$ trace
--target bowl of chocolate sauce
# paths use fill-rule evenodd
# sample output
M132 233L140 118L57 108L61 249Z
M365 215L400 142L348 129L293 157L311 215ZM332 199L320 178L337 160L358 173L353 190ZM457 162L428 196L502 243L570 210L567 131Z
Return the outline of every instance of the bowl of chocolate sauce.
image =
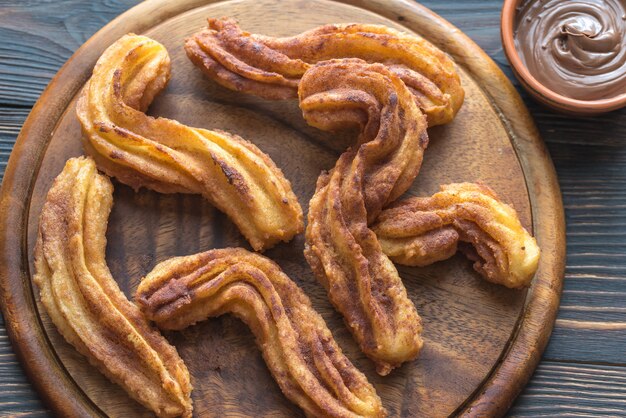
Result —
M505 53L517 78L531 95L541 102L557 110L569 113L589 115L606 112L626 106L626 0L505 0L501 18L501 35Z

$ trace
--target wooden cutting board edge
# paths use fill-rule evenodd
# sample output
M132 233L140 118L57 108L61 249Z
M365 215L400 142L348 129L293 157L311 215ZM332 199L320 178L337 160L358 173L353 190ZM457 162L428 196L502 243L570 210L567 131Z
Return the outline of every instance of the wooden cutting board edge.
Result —
M498 365L470 398L455 413L462 416L503 416L532 374L548 341L558 309L565 264L565 223L560 191L552 162L527 109L511 83L484 51L458 29L426 8L409 0L334 0L362 8L399 22L411 30L429 34L429 40L447 52L477 80L497 110L508 131L524 172L532 208L534 233L543 251L537 275L526 299L526 307L508 349L502 356ZM59 416L104 416L99 409L72 380L52 349L36 311L27 257L25 233L31 190L49 138L66 106L86 81L87 75L104 49L122 35L130 31L142 32L167 18L218 0L188 0L173 2L166 0L152 0L137 5L105 26L77 50L52 80L33 108L20 133L10 158L0 193L0 259L4 268L0 273L0 296L2 310L13 346L30 379L48 406Z

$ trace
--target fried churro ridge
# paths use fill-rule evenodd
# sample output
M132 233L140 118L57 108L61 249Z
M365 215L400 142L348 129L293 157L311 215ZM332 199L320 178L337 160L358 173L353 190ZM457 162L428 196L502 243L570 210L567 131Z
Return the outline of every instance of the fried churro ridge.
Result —
M147 37L130 34L122 37L106 50L96 64L91 78L81 92L77 106L77 115L82 125L85 150L93 157L102 171L135 189L146 187L162 193L184 193L201 194L233 221L255 250L265 250L280 241L288 241L303 230L302 210L288 180L270 158L251 143L229 133L189 127L170 119L149 117L144 112L157 94L166 87L170 74L170 60L166 49L159 43Z
M441 186L441 190L429 197L416 197L398 202L382 212L372 229L377 234L383 250L395 263L413 266L424 266L450 257L456 252L458 243L469 244L460 248L474 263L474 269L489 281L511 288L528 287L537 269L540 251L535 239L524 229L515 210L500 200L493 190L484 185L469 183L458 183Z
M309 69L302 78L299 89L300 105L307 123L325 131L358 126L360 134L356 145L343 153L332 170L319 176L316 191L310 203L306 233L305 257L326 290L332 303L344 317L345 321L364 353L376 363L378 372L384 375L405 361L415 358L421 349L421 320L408 296L394 265L383 252L376 236L368 227L376 218L384 206L392 202L408 189L418 173L428 141L426 118L416 105L411 93L399 77L382 64L369 64L359 59L324 61Z
M48 193L40 218L39 232L35 250L35 271L34 280L40 291L41 300L54 324L65 339L111 380L121 386L132 397L160 417L191 416L190 379L187 369L174 347L153 328L134 304L128 301L111 275L105 261L106 233L108 218L112 205L112 185L108 178L99 174L93 159L81 157L70 159Z
M452 120L463 103L464 93L452 60L443 52L418 35L405 33L382 25L368 24L331 24L318 27L294 36L281 38L252 34L241 29L233 18L209 18L207 27L186 40L185 49L190 60L210 78L223 86L232 90L253 94L268 99L285 99L297 97L298 84L306 71L320 61L344 58L359 58L371 63L383 63L405 82L417 104L428 117L429 126L446 123Z
M282 272L276 264L267 258L240 248L212 250L191 256L173 258L159 264L140 283L135 299L145 314L162 329L182 329L204 319L230 313L244 321L256 336L257 343L271 372L285 395L304 410L308 416L323 417L383 417L386 413L374 389L363 374L357 370L343 354L320 315L316 313L304 292Z

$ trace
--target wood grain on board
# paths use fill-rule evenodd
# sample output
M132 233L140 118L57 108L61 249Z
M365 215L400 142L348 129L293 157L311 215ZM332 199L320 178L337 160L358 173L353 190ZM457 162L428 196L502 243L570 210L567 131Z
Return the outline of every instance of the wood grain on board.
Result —
M624 365L623 350L626 334L620 327L626 320L622 303L624 294L624 240L619 237L624 234L624 180L626 113L622 111L592 119L573 118L554 114L526 100L548 146L557 169L563 194L568 224L568 244L567 277L560 316L543 364L566 364L568 372L561 368L546 369L546 378L539 378L545 366L540 366L536 375L511 411L511 415L529 416L544 415L553 417L555 413L612 414L623 402L618 390L612 392L605 390L612 386L618 388L624 374L620 366L599 366L561 362L609 362ZM60 4L9 2L0 18L0 35L10 41L1 45L4 58L0 62L0 161L6 163L6 155L28 111L49 79L80 44L111 18L131 6L133 2L89 2L65 1ZM498 31L499 1L469 1L463 3L433 0L422 2L458 26L482 46L506 73L510 75L501 51ZM41 413L43 409L26 383L7 343L1 346L0 362L2 373L24 386L24 392L0 386L0 413ZM572 386L567 373L579 373L580 383ZM608 330L604 322L616 324ZM42 41L49 46L41 49Z

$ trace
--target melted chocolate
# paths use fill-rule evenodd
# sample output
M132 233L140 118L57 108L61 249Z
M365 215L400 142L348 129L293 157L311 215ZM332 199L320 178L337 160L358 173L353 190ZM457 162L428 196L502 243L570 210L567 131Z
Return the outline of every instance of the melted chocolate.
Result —
M521 59L530 72L539 82L558 94L579 100L594 100L613 97L626 93L626 0L524 0L517 11L514 31L515 45Z

